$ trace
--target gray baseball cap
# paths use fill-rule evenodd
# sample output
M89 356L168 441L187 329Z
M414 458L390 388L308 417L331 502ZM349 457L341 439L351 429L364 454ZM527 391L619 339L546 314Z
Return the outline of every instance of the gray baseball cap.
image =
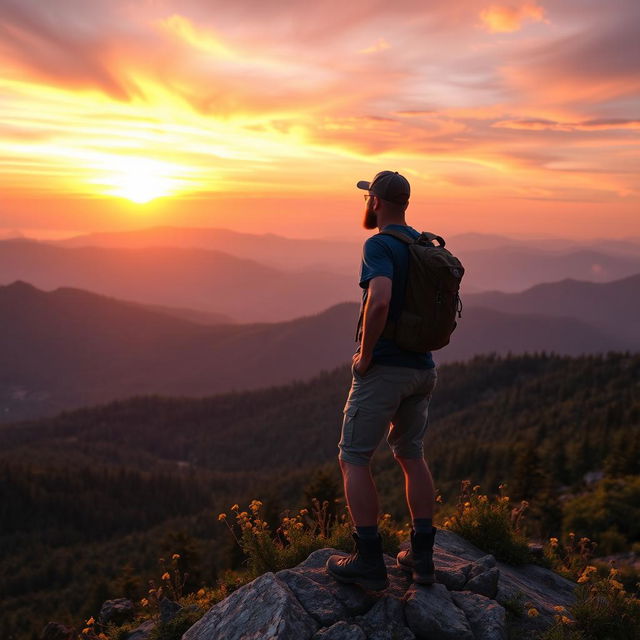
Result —
M410 186L408 180L397 172L389 171L382 171L377 174L371 182L365 181L359 181L356 187L368 191L384 200L398 204L407 204L410 194Z

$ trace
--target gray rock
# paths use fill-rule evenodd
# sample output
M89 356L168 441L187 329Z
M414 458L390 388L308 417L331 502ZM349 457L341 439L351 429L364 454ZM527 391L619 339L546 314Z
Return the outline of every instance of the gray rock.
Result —
M466 616L461 609L456 606L449 592L444 585L436 584L426 587L415 585L410 588L405 595L405 616L409 627L419 640L475 640Z
M494 601L484 596L466 591L451 593L453 601L465 614L473 632L475 640L507 640L506 623L506 613L504 608Z
M98 618L98 622L103 625L111 622L116 625L120 625L129 620L133 619L135 615L133 602L129 599L125 598L106 600L102 605Z
M486 555L481 558L473 562L470 568L469 575L469 579L473 578L495 567L497 563L493 555Z
M406 626L403 600L393 595L384 595L365 615L357 617L355 621L366 633L367 640L412 640L416 637L411 630Z
M310 640L320 625L307 614L287 585L272 573L268 572L232 593L225 599L215 605L199 620L182 635L183 640Z
M149 619L144 622L139 626L130 632L126 636L126 640L146 640L158 623L158 621L154 619Z
M302 572L287 570L282 570L275 574L277 578L286 583L308 614L312 616L323 626L329 627L338 621L347 617L347 611L343 603L332 594L330 589L319 584L308 577Z
M165 597L164 597L159 600L160 619L162 623L166 623L173 619L176 615L182 608L180 604Z
M49 621L42 630L41 635L41 640L71 640L75 634L73 628L68 627L60 623L52 621Z
M553 607L559 605L566 607L571 606L575 601L574 589L576 585L549 570L533 565L526 565L515 567L498 562L501 573L496 596L497 601L508 609L513 607L513 603L519 603L522 607L522 615L513 617L511 623L516 633L523 635L532 631L540 631L545 629L553 623L556 612ZM533 617L528 616L527 611L534 607L540 615Z
M466 583L465 588L467 590L494 599L496 596L500 572L496 566L474 576Z
M344 621L340 621L329 627L321 629L313 636L312 640L368 640L361 628L354 624L349 624Z

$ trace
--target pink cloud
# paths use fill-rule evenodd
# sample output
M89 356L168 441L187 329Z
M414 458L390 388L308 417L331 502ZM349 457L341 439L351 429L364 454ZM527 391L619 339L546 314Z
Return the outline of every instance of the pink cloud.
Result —
M483 27L491 33L505 33L519 31L525 22L529 21L538 22L546 22L545 13L545 9L534 2L528 2L519 6L511 5L492 5L480 12L480 17Z

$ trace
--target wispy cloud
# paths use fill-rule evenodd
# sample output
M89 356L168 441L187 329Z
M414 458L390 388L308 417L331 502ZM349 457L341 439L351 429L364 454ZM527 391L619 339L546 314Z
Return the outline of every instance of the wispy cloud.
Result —
M506 33L518 31L522 28L524 23L529 21L536 22L546 21L544 8L534 2L529 2L519 5L492 5L480 12L480 19L484 28L490 32L495 33Z

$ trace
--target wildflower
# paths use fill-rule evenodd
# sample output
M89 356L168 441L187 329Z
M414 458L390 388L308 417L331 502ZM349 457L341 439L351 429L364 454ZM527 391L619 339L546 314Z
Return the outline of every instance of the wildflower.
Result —
M561 618L561 623L566 625L574 623L573 622L573 620L564 615Z
M148 606L149 602L147 598L143 598L140 600L140 604L144 607Z
M443 501L442 497L439 493L436 498L436 502L441 504Z
M203 597L205 594L206 593L204 588L202 588L198 590L197 594L199 597Z
M181 557L180 554L175 553L172 555L172 559L175 560L180 558Z
M218 516L218 521L221 521L226 520L226 513L220 513Z
M94 617L90 617L90 619L86 621L86 624L88 625L92 625L96 622L95 621Z
M305 509L300 510L300 514L303 515L309 514L308 513L308 509L304 508Z
M539 613L537 609L533 607L528 610L527 615L530 617L538 617L539 615Z
M476 485L474 486L472 491L475 493L476 492L480 489L480 485Z
M165 572L162 576L161 580L169 580L170 578L170 574L167 572Z
M239 505L237 504L233 504L230 509L233 511L235 511L239 510Z
M558 538L554 537L551 537L550 540L550 545L553 549L557 548L559 543Z
M302 529L303 527L303 523L299 522L297 522L295 526L298 529Z
M610 585L619 590L622 591L624 588L623 584L618 581L613 579L609 579L609 581Z
M87 627L82 630L82 634L87 634L91 631L90 627Z
M557 605L553 607L554 610L560 612L565 611L565 607L561 605Z

